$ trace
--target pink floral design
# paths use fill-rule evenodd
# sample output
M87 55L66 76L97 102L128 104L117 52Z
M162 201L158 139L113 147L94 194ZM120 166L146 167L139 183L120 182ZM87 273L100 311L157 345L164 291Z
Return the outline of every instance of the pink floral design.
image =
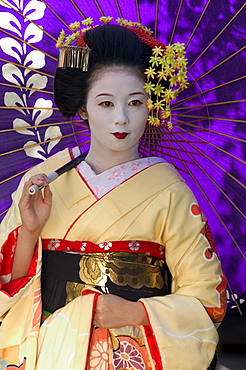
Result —
M136 171L137 167L141 166L141 162L137 161L133 161L131 164L131 167L132 171Z
M100 195L106 193L108 189L107 187L103 186L94 186L93 190L94 194L98 197L100 197Z
M135 346L131 344L126 341L124 341L120 343L120 348L116 351L114 351L113 356L113 361L115 369L127 369L131 368L131 367L135 369L144 370L145 369L145 365L141 354Z
M100 243L99 246L101 249L108 250L112 247L112 243L110 242L103 242L105 243Z
M120 178L122 177L122 173L121 173L120 169L114 169L116 170L111 170L109 171L110 175L108 176L108 180L112 180L111 181L115 179Z
M164 255L165 253L165 247L161 245L160 245L159 249L160 251L160 255Z
M131 250L139 250L140 244L139 242L135 241L130 241L128 245Z
M105 341L99 340L101 341L96 342L91 351L89 363L89 369L102 370L107 370L108 368L108 343Z
M80 249L82 252L86 250L87 243L86 242L82 242L81 248Z
M52 239L48 245L48 249L54 251L60 246L60 240L56 239Z

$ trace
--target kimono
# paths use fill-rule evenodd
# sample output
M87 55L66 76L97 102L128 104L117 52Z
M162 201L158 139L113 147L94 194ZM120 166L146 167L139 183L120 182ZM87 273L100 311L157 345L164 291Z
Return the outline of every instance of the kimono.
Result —
M97 176L85 162L64 174L50 184L53 195L51 214L39 238L27 276L11 282L11 271L17 236L21 222L18 205L24 182L33 174L43 172L48 174L78 155L78 149L70 150L66 149L37 166L24 177L13 198L13 204L1 225L0 312L2 323L0 330L0 369L73 369L114 369L197 370L207 369L213 357L218 340L216 326L222 319L225 313L225 281L208 224L194 196L178 173L170 164L159 158L144 158L120 165ZM92 324L94 310L98 294L107 293L107 282L117 281L118 276L106 267L115 263L109 260L115 254L119 257L132 256L135 262L141 257L145 264L135 279L137 284L133 290L144 307L148 318L149 325L108 330L104 329L103 335L107 340L101 340ZM80 277L84 284L66 280L66 268L55 268L51 262L50 271L56 270L64 279L66 293L65 304L51 313L44 307L45 322L41 325L42 304L41 285L41 275L45 273L46 266L41 271L42 253L66 259L75 257ZM171 279L170 292L154 294L158 292L162 265L166 264ZM96 278L87 265L89 256L106 256L107 261L93 260L94 271L100 271ZM126 284L117 282L116 288L120 295L126 290ZM129 273L124 275L130 287ZM130 338L132 342L126 342L119 337ZM148 293L141 294L142 287ZM128 356L129 361L122 360ZM134 358L131 362L130 353Z

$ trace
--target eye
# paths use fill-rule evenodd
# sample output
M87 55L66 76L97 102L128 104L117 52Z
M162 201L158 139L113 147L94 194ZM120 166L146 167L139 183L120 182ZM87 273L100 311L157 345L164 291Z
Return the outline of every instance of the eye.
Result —
M131 106L139 106L143 104L143 102L137 99L130 101L129 104Z
M113 105L113 103L109 101L104 101L100 103L99 102L99 106L106 107L104 108L108 107L112 107Z

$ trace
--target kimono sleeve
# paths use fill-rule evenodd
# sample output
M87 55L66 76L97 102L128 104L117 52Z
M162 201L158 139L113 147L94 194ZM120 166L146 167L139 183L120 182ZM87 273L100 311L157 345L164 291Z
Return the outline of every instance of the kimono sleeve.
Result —
M18 231L21 225L21 219L18 204L22 193L24 182L31 176L30 172L23 177L17 190L13 195L13 200L12 205L0 226L0 303L0 317L10 308L9 304L3 304L3 302L7 301L11 302L16 300L10 298L18 294L36 274L37 270L38 254L38 246L36 246L32 261L31 263L26 277L11 281L12 268L18 234Z
M212 361L218 340L218 335L214 323L220 322L225 314L226 304L225 291L226 283L207 222L191 191L181 180L170 187L165 194L165 207L169 210L163 230L163 244L166 248L166 261L173 278L172 289L172 294L162 297L145 298L141 300L145 307L149 320L152 336L146 331L147 338L154 338L159 349L160 361L165 364L165 370L170 370L175 368L188 370L207 369Z

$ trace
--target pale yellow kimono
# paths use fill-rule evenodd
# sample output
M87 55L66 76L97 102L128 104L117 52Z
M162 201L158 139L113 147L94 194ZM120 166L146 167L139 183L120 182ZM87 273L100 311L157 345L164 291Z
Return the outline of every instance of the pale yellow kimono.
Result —
M218 340L216 328L210 317L215 321L221 321L225 308L225 283L217 255L213 252L204 232L205 220L199 212L195 198L178 173L168 164L164 162L149 167L118 186L100 199L96 199L90 189L82 180L74 168L52 183L53 201L51 215L41 234L38 248L36 270L20 283L20 288L15 286L15 292L11 295L7 288L11 275L0 276L3 285L0 294L0 315L3 321L0 330L0 364L4 369L15 365L24 370L59 369L86 370L87 352L90 339L94 294L78 297L49 317L40 328L41 300L40 283L41 261L41 238L45 238L90 241L96 244L109 241L122 240L143 240L158 243L166 248L166 261L173 277L172 294L164 296L141 299L146 309L150 322L149 330L142 328L146 336L146 345L154 370L203 370L207 369L213 357ZM9 241L9 236L18 232L17 228L21 223L17 205L24 181L32 174L41 172L50 173L70 160L69 151L65 150L44 162L24 178L15 195L13 205L2 223L1 232L1 244L13 251L15 247L14 242Z

